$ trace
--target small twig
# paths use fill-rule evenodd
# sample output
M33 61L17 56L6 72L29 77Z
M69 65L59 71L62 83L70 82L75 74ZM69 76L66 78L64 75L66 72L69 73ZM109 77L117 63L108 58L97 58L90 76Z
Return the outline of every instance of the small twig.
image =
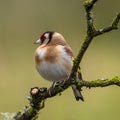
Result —
M83 83L79 83L79 82L75 84L81 87L86 87L90 88L95 87L106 87L111 85L115 85L120 86L120 78L119 77L115 77L111 79L100 79L89 81L83 81Z
M118 13L116 17L113 19L112 24L108 27L98 30L97 29L94 33L94 36L97 36L110 31L113 30L119 29L118 28L118 24L120 20L120 13Z
M85 8L86 12L87 13L91 11L94 5L98 0L86 0L83 4Z

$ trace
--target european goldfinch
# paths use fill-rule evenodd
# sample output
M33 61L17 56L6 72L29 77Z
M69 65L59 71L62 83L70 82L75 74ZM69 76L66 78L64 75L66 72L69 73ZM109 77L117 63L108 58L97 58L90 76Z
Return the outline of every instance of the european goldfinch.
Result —
M68 79L72 69L73 63L73 59L72 61L73 56L73 52L69 45L67 43L65 39L60 33L50 31L46 31L48 32L43 33L37 41L35 41L35 44L39 44L39 47L36 49L35 54L35 65L37 70L42 77L47 80L53 82L63 81ZM72 87L76 100L77 100L81 99L83 102L83 98L82 95L80 91L82 89L76 87L75 85L72 85ZM81 77L80 74L80 72L78 76L80 76Z

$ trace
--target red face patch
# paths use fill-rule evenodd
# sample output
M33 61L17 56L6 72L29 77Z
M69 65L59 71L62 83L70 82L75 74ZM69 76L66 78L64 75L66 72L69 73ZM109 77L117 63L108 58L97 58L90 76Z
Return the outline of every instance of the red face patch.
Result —
M42 34L40 38L43 39L45 38L44 34Z
M46 37L45 34L42 34L40 38L41 42L41 44L45 41Z

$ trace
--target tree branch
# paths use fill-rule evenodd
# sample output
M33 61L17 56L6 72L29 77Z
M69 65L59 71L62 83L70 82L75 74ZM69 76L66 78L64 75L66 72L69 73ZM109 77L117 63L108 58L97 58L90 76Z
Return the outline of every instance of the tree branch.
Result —
M97 30L94 25L94 21L93 16L91 10L92 10L94 5L98 0L86 0L83 5L84 5L85 11L86 12L87 28L86 37L85 35L84 41L80 49L78 54L73 63L73 66L72 71L68 80L68 81L63 82L59 83L57 83L52 87L48 89L46 88L41 88L35 87L31 89L30 93L30 97L28 97L28 99L30 103L30 107L25 107L23 111L21 113L20 111L14 116L14 120L31 120L36 119L39 111L44 108L44 101L48 98L52 97L58 94L59 92L59 94L65 90L66 89L73 84L77 86L78 87L86 87L90 88L95 87L104 87L112 85L115 85L120 86L120 79L119 77L115 77L112 79L107 79L101 80L101 79L89 81L77 81L76 79L76 75L79 65L80 64L83 57L86 51L94 37L95 37L104 33L109 32L113 30L114 30L118 29L118 25L120 18L120 13L118 14L117 15L110 26L99 30L99 29Z
M28 98L30 102L31 107L26 107L25 106L24 111L20 112L20 110L14 117L15 120L32 120L33 118L35 119L39 116L37 116L39 111L44 108L45 104L44 106L44 101L48 98L53 97L59 93L64 91L66 89L72 84L74 84L78 87L86 87L90 88L99 87L104 87L112 85L115 85L120 86L120 79L119 77L115 77L111 79L100 79L89 81L77 81L73 80L71 83L68 81L59 83L59 85L55 85L53 89L51 89L51 94L49 94L49 91L45 88L41 88L35 87L31 89L30 93L30 97Z

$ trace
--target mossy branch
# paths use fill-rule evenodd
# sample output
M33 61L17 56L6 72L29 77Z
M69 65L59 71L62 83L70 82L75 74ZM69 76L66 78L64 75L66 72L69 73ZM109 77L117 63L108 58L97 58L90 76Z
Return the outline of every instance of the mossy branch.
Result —
M116 17L113 20L110 26L106 27L102 29L97 29L94 24L94 21L93 16L91 11L93 8L95 4L98 0L86 0L83 5L84 5L85 10L86 14L87 26L86 37L85 35L84 41L80 49L76 58L75 58L73 66L72 71L68 80L68 81L63 82L54 84L54 87L48 89L46 88L41 88L35 87L31 89L30 93L30 97L28 97L28 99L30 102L30 107L25 107L23 111L22 112L20 111L15 115L13 119L16 120L34 120L39 116L37 116L39 111L44 108L44 101L48 98L52 97L58 94L59 92L59 94L65 90L66 89L73 84L77 86L78 87L86 87L90 88L95 87L104 87L112 85L115 85L120 86L120 79L119 77L115 77L112 79L100 79L89 81L77 81L76 79L76 75L78 68L85 53L90 44L94 37L99 36L97 35L102 35L103 33L110 32L110 31L118 29L118 24L120 20L120 13L118 13ZM49 89L51 89L51 91L49 94Z
M120 86L120 79L119 77L115 77L111 79L100 79L88 81L80 81L72 80L71 82L65 81L67 82L62 82L57 85L56 84L52 90L51 88L51 96L49 93L47 89L45 88L41 88L35 87L31 89L30 93L30 97L28 97L28 99L30 102L30 107L25 107L23 111L21 112L20 110L16 115L15 117L14 115L14 119L17 120L34 120L39 116L37 116L39 111L44 108L45 105L44 102L47 98L53 97L57 95L57 94L62 92L66 89L71 85L74 84L79 87L86 87L90 88L99 87L104 87L112 85L115 85Z

